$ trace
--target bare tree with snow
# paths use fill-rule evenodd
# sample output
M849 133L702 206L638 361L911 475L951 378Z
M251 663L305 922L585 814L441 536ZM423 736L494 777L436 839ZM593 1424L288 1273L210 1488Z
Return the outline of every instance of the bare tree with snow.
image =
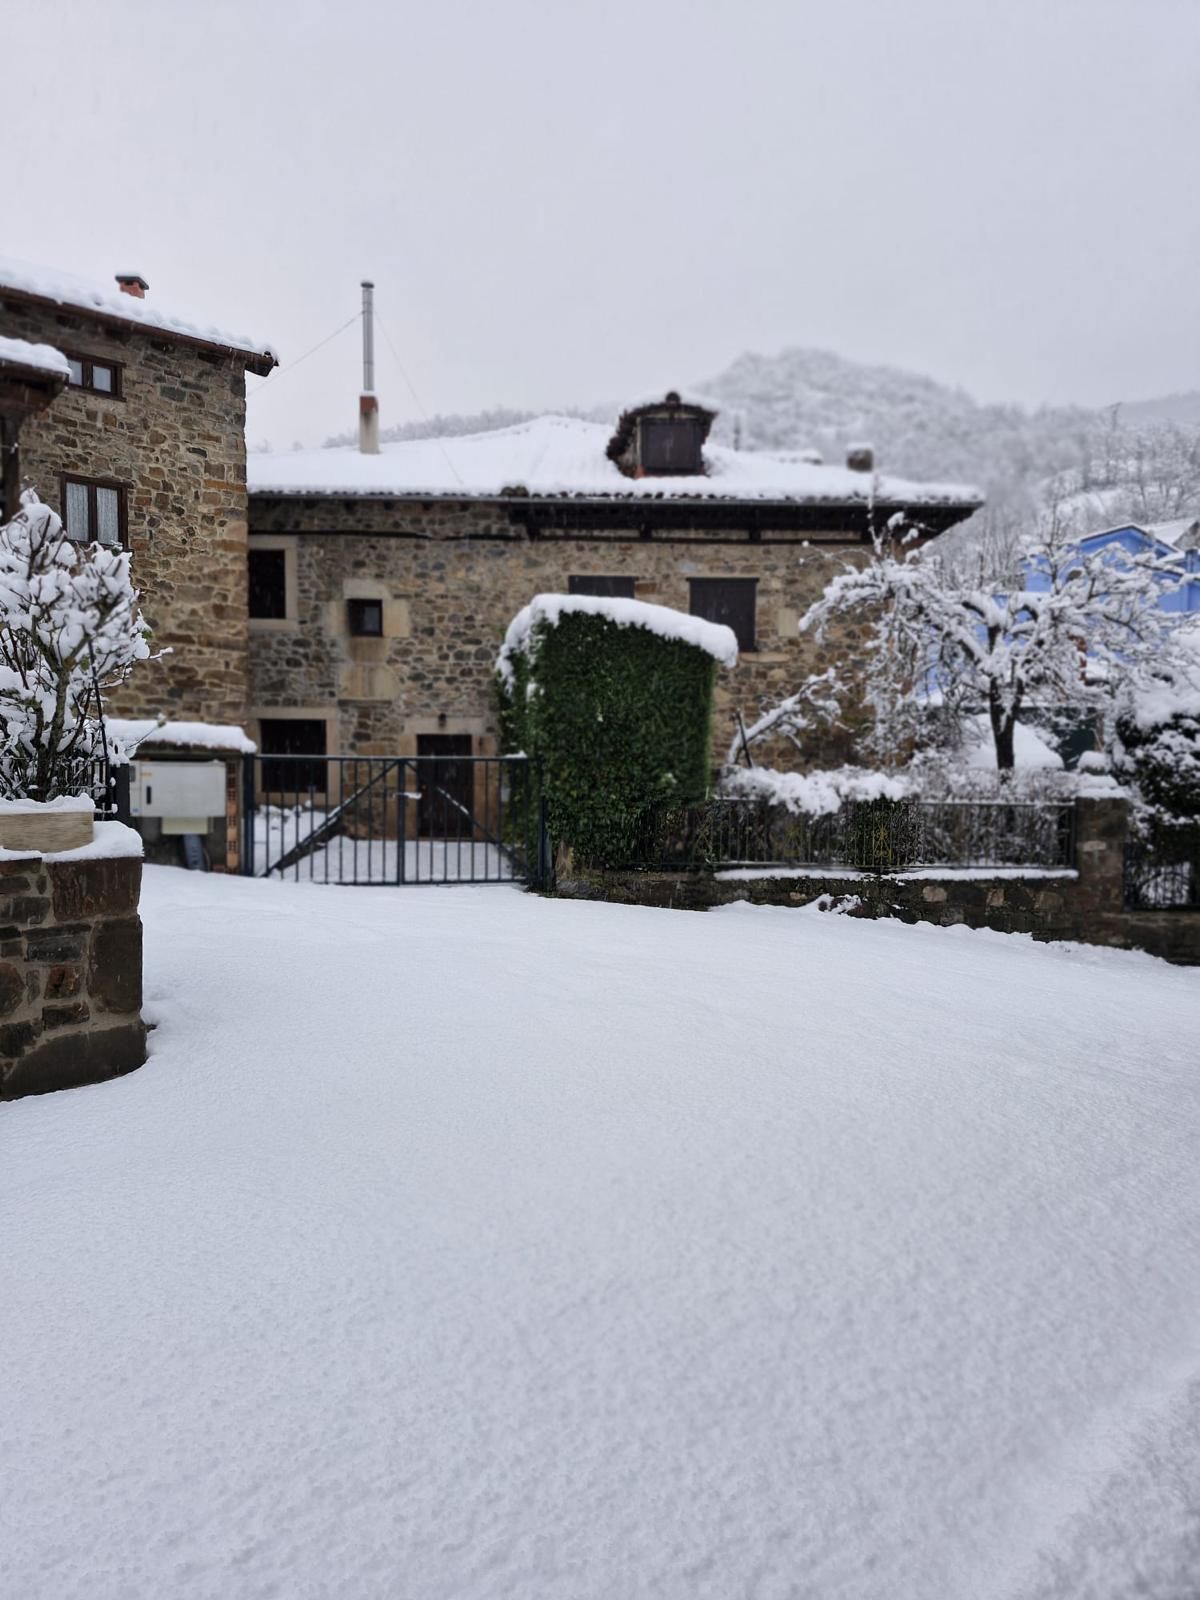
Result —
M1022 552L1026 578L1004 589L969 572L951 570L934 545L901 557L895 545L879 546L870 565L839 574L801 620L801 628L821 639L838 618L870 616L870 636L861 671L862 692L874 720L874 754L896 753L921 737L934 704L951 728L968 715L986 714L1000 772L1013 769L1016 725L1040 708L1084 710L1109 706L1117 689L1160 659L1177 619L1160 607L1161 595L1179 581L1178 565L1150 556L1081 552L1070 524L1052 506Z

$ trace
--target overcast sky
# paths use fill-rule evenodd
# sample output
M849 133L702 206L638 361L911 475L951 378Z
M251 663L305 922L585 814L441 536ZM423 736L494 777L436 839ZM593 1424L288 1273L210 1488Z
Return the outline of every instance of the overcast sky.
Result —
M1197 287L1200 258L1200 0L394 0L122 0L117 4L0 0L0 32L11 71L4 146L6 253L106 278L115 270L140 270L161 302L270 339L284 364L250 400L250 441L315 443L355 422L360 359L353 329L291 372L287 366L357 311L361 277L375 278L379 314L425 411L578 404L706 379L743 351L816 344L858 359L906 365L991 399L1102 403L1200 387ZM381 332L378 383L384 425L421 414Z

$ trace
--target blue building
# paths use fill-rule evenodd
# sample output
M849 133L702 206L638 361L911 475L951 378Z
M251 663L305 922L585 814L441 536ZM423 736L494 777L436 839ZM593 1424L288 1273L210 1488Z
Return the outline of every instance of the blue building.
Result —
M1143 525L1127 523L1085 536L1078 541L1078 549L1085 554L1111 552L1111 559L1119 560L1122 554L1133 557L1151 554L1170 564L1176 574L1185 580L1177 587L1165 577L1159 604L1164 611L1200 615L1200 519L1184 518L1173 522ZM1031 592L1043 592L1049 588L1049 576L1033 561L1025 565L1025 584Z

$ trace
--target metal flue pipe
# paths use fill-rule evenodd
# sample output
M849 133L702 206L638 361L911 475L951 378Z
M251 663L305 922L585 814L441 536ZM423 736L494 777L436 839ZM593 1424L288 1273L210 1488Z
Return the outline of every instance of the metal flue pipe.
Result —
M373 296L374 283L363 280L362 291L363 379L359 410L359 447L361 453L379 454L379 430L378 403L375 391Z

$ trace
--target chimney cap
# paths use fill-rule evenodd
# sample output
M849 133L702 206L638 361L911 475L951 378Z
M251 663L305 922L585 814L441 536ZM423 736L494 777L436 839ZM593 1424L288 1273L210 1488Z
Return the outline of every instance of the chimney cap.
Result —
M873 445L866 443L856 443L848 446L846 454L846 465L850 470L862 472L872 472L875 466Z
M132 273L116 273L115 279L119 287L123 292L142 298L149 289L149 284L140 274Z

